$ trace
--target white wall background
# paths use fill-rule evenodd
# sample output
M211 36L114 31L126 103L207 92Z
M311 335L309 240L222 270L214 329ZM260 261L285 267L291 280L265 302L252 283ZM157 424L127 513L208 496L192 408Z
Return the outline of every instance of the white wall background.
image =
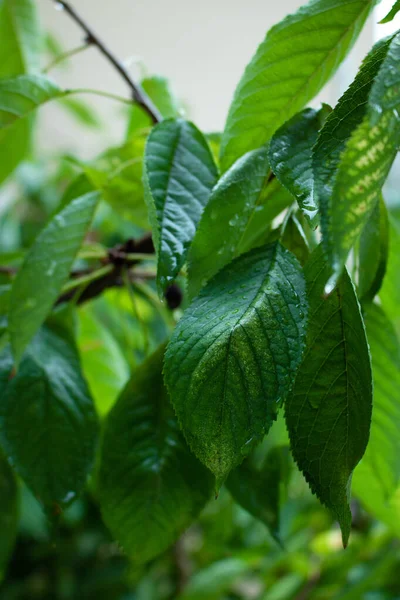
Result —
M170 78L177 95L187 104L189 116L206 131L219 130L223 127L232 94L245 66L269 27L302 4L302 0L200 0L70 0L98 33L122 60L142 62L148 74L159 74ZM107 142L117 141L121 138L123 126L120 106L108 100L86 97L100 112L106 125L106 135L87 131L84 135L59 106L48 106L42 111L41 134L42 145L49 150L55 147L77 151L83 158L98 153ZM74 88L89 87L127 96L127 91L124 83L94 47L73 58L66 69L55 69L51 74L61 85ZM44 28L55 34L66 50L82 44L82 33L65 13L55 10L53 0L37 0ZM340 73L319 98L333 104L353 77L361 59L371 46L376 30L374 17L368 24L362 37ZM132 71L137 77L140 72L138 65L131 64ZM392 0L383 0L387 5Z

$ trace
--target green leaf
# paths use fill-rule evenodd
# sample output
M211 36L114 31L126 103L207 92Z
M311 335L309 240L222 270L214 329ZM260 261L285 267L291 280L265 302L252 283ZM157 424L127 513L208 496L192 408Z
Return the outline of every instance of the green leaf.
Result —
M141 86L161 114L163 118L167 119L179 117L181 109L180 104L171 89L169 81L165 78L160 76L145 77L141 82ZM135 104L130 111L130 117L128 126L127 137L130 138L139 131L147 128L151 128L153 124L149 116L141 107Z
M126 142L123 146L110 148L91 163L83 167L87 177L92 185L101 192L104 199L121 217L141 227L148 229L148 212L144 197L143 176L143 166L146 137L138 135Z
M94 109L92 105L80 99L71 97L61 97L59 101L60 106L64 108L66 112L76 120L78 124L81 124L93 129L99 129L102 125L102 121L100 117Z
M59 211L49 222L38 236L28 253L13 283L10 301L9 324L10 339L14 357L18 364L27 345L44 321L51 310L54 303L57 299L64 284L68 279L71 268L76 255L90 226L98 202L99 196L97 192L92 192L76 199Z
M132 378L108 416L102 445L99 481L99 496L104 520L123 548L136 564L147 562L168 548L197 515L212 493L212 477L190 452L184 441L168 400L162 377L163 346L133 373Z
M146 197L149 209L149 218L152 226L154 243L158 258L158 270L157 281L160 294L173 281L183 265L202 213L218 176L217 169L205 138L193 124L183 120L167 120L154 127L148 139L145 154L145 183L149 189Z
M8 78L22 74L35 72L39 69L40 57L40 34L36 7L36 3L32 0L0 0L0 78ZM11 174L30 149L30 141L31 123L29 119L16 122L10 129L0 132L0 148L8 149L2 153L2 159L0 163L0 184Z
M276 541L281 544L279 532L281 495L281 486L287 487L290 470L290 455L288 447L273 447L268 453L261 468L257 469L250 464L248 460L231 472L227 480L226 484L235 501L239 504L253 516L265 524Z
M304 278L297 260L279 244L275 243L252 251L236 259L216 275L201 292L184 314L174 332L166 353L165 368L166 382L181 426L190 447L199 458L215 475L219 487L233 468L237 466L268 430L276 416L280 404L287 394L303 352L307 307Z
M399 313L400 299L400 279L399 275L400 271L400 226L393 218L389 218L389 254L386 273L382 286L379 293L379 297L386 313L390 320L394 322L397 331L400 332L400 317Z
M400 452L400 405L398 397L398 392L400 388L400 344L392 324L380 306L370 305L366 308L365 321L372 360L374 392L374 406L372 419L370 440L365 454L362 461L363 468L369 470L371 479L376 480L384 497L388 499L393 495L400 482L400 465L398 459Z
M201 219L189 253L189 293L193 298L211 277L238 255L238 251L249 223L263 203L270 171L266 147L247 154L236 162L232 167L219 181L213 190Z
M0 580L1 580L16 539L18 522L18 504L19 496L17 483L13 472L4 457L0 455L0 529L1 533L0 552Z
M359 253L359 271L358 293L361 303L372 301L381 288L386 271L389 249L389 223L387 211L383 198L381 197L374 210L370 218L366 224L360 238Z
M307 218L311 223L315 222L318 211L318 206L314 197L314 187L312 167L312 149L317 140L318 134L331 110L328 105L324 105L318 110L308 108L294 116L277 131L272 138L269 148L269 157L272 170L281 183L290 191L297 200L300 207Z
M380 24L384 24L389 22L392 21L397 14L400 10L400 0L396 0L396 1L392 8L386 16L385 18L380 21Z
M251 565L242 558L236 558L232 557L223 559L215 562L196 572L191 578L180 599L181 600L217 600L228 597L225 593L229 591L234 585L239 580L246 574L251 572Z
M82 490L93 462L97 431L97 420L94 407L85 381L81 373L77 351L72 341L47 328L43 327L31 342L24 355L18 372L9 380L10 349L5 349L0 364L2 387L0 406L0 440L7 457L22 478L47 508L57 510L57 506L67 505Z
M79 324L80 324L78 341L83 371L85 375L99 414L103 417L114 404L119 394L129 379L129 367L122 351L111 333L95 316L89 307L84 307L79 313Z
M46 77L34 75L21 75L10 79L0 79L0 130L8 127L13 124L17 120L26 116L35 110L41 105L65 94L56 84Z
M365 331L353 284L345 271L334 292L326 299L323 295L326 274L329 269L320 246L311 256L304 270L309 295L310 311L306 351L292 390L286 402L286 419L293 456L313 491L324 505L332 510L342 529L343 545L347 545L351 524L351 514L349 504L351 474L364 453L368 442L372 407L372 388L370 360Z
M375 2L366 0L312 0L294 14L287 17L269 31L248 66L236 90L229 112L221 146L221 162L223 171L229 168L236 159L248 151L259 147L266 143L280 126L305 106L319 91L330 78L349 51L361 30Z
M321 211L321 224L324 247L333 272L325 290L330 293L342 271L350 250L358 239L378 201L380 192L395 157L400 139L400 122L395 109L400 105L400 80L391 74L400 60L400 37L394 36L377 44L365 60L355 80L327 120L314 149L315 188Z

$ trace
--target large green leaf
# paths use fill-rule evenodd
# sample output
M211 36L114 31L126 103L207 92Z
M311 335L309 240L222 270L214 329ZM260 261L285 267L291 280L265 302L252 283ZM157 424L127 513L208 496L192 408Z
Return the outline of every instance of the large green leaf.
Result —
M281 544L279 528L280 520L281 488L287 487L290 471L290 457L289 448L284 446L278 446L271 449L266 456L263 464L260 468L256 468L247 460L231 472L227 480L226 484L235 501L239 504L253 516L265 524L276 541Z
M27 73L33 73L39 69L40 47L40 35L36 7L34 0L0 0L0 78L7 78ZM1 154L2 158L0 162L0 183L8 177L28 152L30 145L30 134L31 126L30 119L16 122L9 130L0 132L0 147L4 150Z
M147 562L168 548L197 515L211 495L213 484L211 475L190 452L181 434L168 399L162 376L163 346L134 372L131 380L108 416L102 445L99 481L99 496L104 520L129 556L134 560L135 564Z
M400 224L392 218L389 218L389 254L386 273L382 286L379 292L379 297L382 303L384 309L387 315L394 323L399 334L400 332L400 316L399 312L400 300L400 279L399 275L400 271Z
M238 250L246 232L247 226L263 202L263 198L266 194L267 184L270 173L268 157L266 147L247 154L236 162L231 168L219 181L215 187L205 208L189 252L189 290L191 297L195 296L206 282L225 265L238 255Z
M314 187L312 167L312 149L317 140L318 134L331 110L327 104L318 110L308 108L294 116L277 131L272 138L269 148L269 156L271 168L280 181L296 198L300 207L310 222L314 222L318 211L318 207L314 197Z
M370 360L365 331L356 295L349 275L345 272L333 294L325 299L323 295L326 274L329 269L320 246L312 255L305 267L310 309L306 351L292 390L286 402L286 418L293 456L313 491L323 503L331 509L341 526L344 545L347 545L351 524L351 514L349 505L350 483L353 470L364 454L368 442L372 407L372 388Z
M57 505L66 505L82 490L93 461L97 430L97 420L93 403L86 383L81 373L77 351L72 340L44 326L34 338L24 354L19 370L13 377L9 375L10 355L9 347L4 351L0 363L1 374L0 427L0 440L6 455L16 470L46 507L57 511Z
M389 224L387 210L382 196L379 202L377 203L371 216L365 226L360 238L359 251L359 270L358 293L361 303L372 301L381 288L386 271L389 251Z
M158 286L161 293L173 281L183 265L202 213L218 176L216 167L206 139L194 125L184 120L166 120L155 127L150 134L146 147L145 158L145 182L148 188L147 199L155 246L158 258Z
M393 326L381 308L376 305L369 305L366 309L365 321L372 359L374 391L374 405L370 440L365 454L361 462L364 471L368 470L370 479L374 479L381 490L382 496L388 499L393 495L400 482L400 464L398 458L400 454L400 405L399 400L400 378L400 344Z
M56 84L46 77L34 75L21 75L13 78L0 79L0 130L10 126L17 120L26 116L35 110L41 105L49 101L65 94Z
M367 0L311 0L308 4L302 7L294 14L287 17L269 31L248 66L236 90L229 112L222 140L221 153L222 167L224 171L231 166L236 159L248 151L260 147L268 141L276 129L300 110L313 98L333 74L352 46L375 2Z
M11 293L9 317L9 328L11 344L15 360L18 363L27 345L47 317L62 288L68 278L74 259L90 226L100 195L96 192L92 192L76 199L59 211L49 222L37 237L26 257L13 283Z
M305 284L299 262L278 243L252 251L236 259L216 275L201 292L184 314L175 330L167 350L165 364L166 381L181 427L192 450L216 476L218 487L233 468L240 464L244 457L268 430L276 416L280 403L285 397L302 356L305 333L307 306L305 295Z
M332 271L326 292L331 291L343 269L348 255L377 204L382 187L395 157L400 139L400 122L396 110L400 103L400 77L393 76L400 61L400 37L395 36L377 44L367 57L356 78L326 122L314 150L315 189L321 212L321 223L324 245Z
M382 24L387 23L393 20L394 18L400 10L400 0L396 0L392 8L389 12L380 22Z
M18 517L18 489L16 479L12 470L3 456L1 454L0 459L0 529L1 533L0 548L0 580L1 580L15 541L17 533Z

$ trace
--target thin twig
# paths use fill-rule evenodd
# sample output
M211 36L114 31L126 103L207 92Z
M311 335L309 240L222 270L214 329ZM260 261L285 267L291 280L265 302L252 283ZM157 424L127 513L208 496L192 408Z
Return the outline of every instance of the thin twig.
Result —
M57 6L62 7L65 11L86 34L86 43L94 45L98 48L101 53L105 56L118 72L128 85L132 93L133 100L142 107L144 111L148 114L154 123L158 123L162 118L159 112L150 99L140 86L134 81L125 67L118 59L105 45L76 11L69 3L63 0L52 0Z
M85 42L85 43L77 47L63 53L58 56L52 61L43 69L43 73L47 74L51 70L55 67L60 63L84 51L93 45L91 43Z

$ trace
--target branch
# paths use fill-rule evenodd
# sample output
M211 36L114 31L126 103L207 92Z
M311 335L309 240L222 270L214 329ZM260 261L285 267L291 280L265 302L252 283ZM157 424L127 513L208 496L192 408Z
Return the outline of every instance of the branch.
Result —
M86 44L96 46L114 67L128 85L132 93L133 100L142 107L145 112L149 115L153 123L159 123L162 118L158 110L147 95L143 90L140 85L133 80L125 67L118 59L105 45L69 3L63 0L52 0L57 5L63 8L63 9L86 34Z

